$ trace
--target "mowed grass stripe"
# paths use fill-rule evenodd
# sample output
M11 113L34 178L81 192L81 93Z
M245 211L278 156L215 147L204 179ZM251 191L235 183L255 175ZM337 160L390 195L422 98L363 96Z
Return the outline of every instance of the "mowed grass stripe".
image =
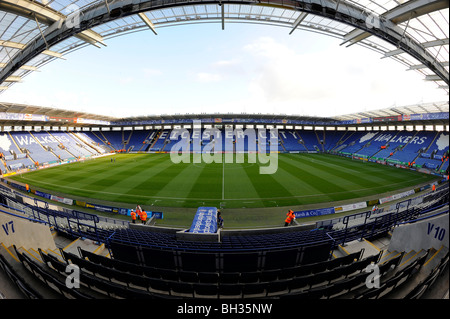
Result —
M412 171L408 171L389 166L382 165L375 163L349 160L348 158L342 158L337 156L333 156L321 154L302 154L302 156L314 157L310 160L315 162L321 158L325 158L323 162L325 165L329 161L335 163L343 169L350 166L356 168L353 170L358 171L357 177L353 174L349 174L349 178L355 177L355 180L360 179L366 179L369 184L373 187L378 186L383 187L387 184L392 185L396 185L399 183L409 184L413 185L414 181L418 183L429 180L428 176ZM413 179L413 183L409 183L411 177L417 176Z
M178 165L182 165L180 168L180 174L175 178L171 180L157 193L156 192L156 197L166 197L187 198L182 200L177 200L178 203L186 204L186 201L189 200L191 194L193 190L197 185L199 179L204 168L205 167L199 167L193 164L175 164Z
M150 168L145 169L144 171L136 172L134 178L130 178L128 184L129 186L123 194L132 194L146 196L152 196L157 197L157 193L166 186L169 181L176 179L178 175L182 172L180 164L176 164L171 161L167 158L164 162Z
M358 176L363 176L373 183L383 184L389 182L401 181L414 175L423 175L416 172L403 170L393 167L370 162L363 162L359 160L351 160L348 158L323 154L314 154L313 160L322 161L326 165L335 165L343 170L349 170L358 172ZM304 154L304 156L312 156L312 154Z
M84 162L79 162L71 164L53 167L41 171L31 172L26 174L30 179L36 174L38 174L40 179L48 179L60 183L64 186L71 186L71 184L79 185L84 183L89 184L88 180L97 181L99 177L107 173L116 174L123 170L129 170L131 159L124 161L124 156L117 156L117 162L111 163L110 158L97 158L97 159ZM140 162L133 161L136 166ZM146 161L149 161L148 157ZM151 160L157 160L155 158Z
M408 186L412 186L432 180L434 177L427 175L418 173L418 172L402 170L394 167L386 166L375 163L366 163L356 162L343 158L339 158L332 156L328 156L328 157L344 161L342 167L349 163L358 164L361 168L361 174L356 175L348 175L348 178L358 179L367 174L363 169L367 165L376 165L377 170L372 172L368 179L366 179L367 183L359 189L354 189L353 192L359 194L359 196L364 196L379 192L386 192ZM300 156L314 156L319 154L303 154ZM323 158L324 155L320 154Z
M254 186L250 177L246 172L246 170L253 166L257 166L257 163L236 163L234 164L225 164L224 169L224 196L225 200L234 199L241 199L248 202L244 204L250 204L250 202L262 204L260 201L259 195Z
M288 168L293 172L305 183L312 189L314 188L317 192L308 191L298 195L305 196L304 200L308 202L317 201L335 200L337 197L341 197L343 192L349 193L348 196L357 196L347 184L347 181L337 184L330 173L303 162L301 158L297 158L292 161L290 161L286 158L281 159L284 167ZM306 196L309 196L308 200Z
M285 159L280 159L278 170L274 176L279 182L289 186L289 193L284 195L289 196L289 195L294 196L305 195L318 194L323 194L323 192L313 184L309 182L305 178L298 170L294 165L290 165L289 162L285 162L284 163Z
M89 181L98 179L102 171L117 172L117 169L121 169L127 176L135 182L140 178L147 179L147 177L143 177L141 168L147 167L147 170L153 170L158 166L165 166L169 164L163 157L156 156L152 158L144 155L141 160L135 161L131 160L125 161L119 161L124 157L131 155L127 154L122 154L117 157L117 162L111 163L109 157L94 160L88 162L93 163L96 167L101 161L103 166L108 168L100 170L95 170L98 174L93 174L90 169L88 174L78 166L77 169L78 175L74 176L72 182L65 182L61 183L58 177L66 173L66 167L60 166L48 169L53 171L52 174L57 174L54 179L49 178L48 173L43 176L39 174L39 179L35 179L35 173L44 173L46 170L28 173L24 175L25 181L29 181L34 185L39 186L45 189L57 191L84 197L98 198L106 200L112 200L116 198L124 199L124 186L128 183L117 174L115 181L109 180L108 182L111 187L106 189L101 185L94 185ZM137 198L135 194L125 201L135 201L130 198ZM149 162L159 163L149 168ZM65 166L75 166L81 163L63 165ZM132 170L136 173L131 174ZM119 165L113 166L119 162ZM143 155L136 155L139 157Z
M108 192L122 194L132 194L134 189L138 188L137 194L141 194L145 187L145 192L149 194L157 192L156 186L152 187L151 181L153 176L168 168L171 164L171 162L159 157L157 160L153 161L140 162L138 166L128 166L128 170L123 171L118 177L116 183L112 183L107 187L103 189L104 192ZM142 186L140 190L138 186Z
M166 166L166 161L162 160L158 160L158 158L151 160L143 158L141 161L123 161L123 156L117 158L116 162L105 163L106 166L109 166L109 170L102 172L98 174L94 172L79 181L86 189L95 190L100 190L107 192L105 188L119 184L122 189L122 192L126 193L127 189L137 181L136 177L131 183L128 178L133 175L134 177L141 174L150 166L154 167L156 162L162 166ZM143 179L148 180L145 177Z
M341 165L341 169L336 169L336 165L325 165L328 163L310 158L307 156L299 156L296 160L301 166L307 169L311 172L317 172L327 180L329 181L332 180L335 185L339 185L340 189L348 190L362 188L367 187L367 185L371 185L376 186L386 182L386 180L382 180L379 184L371 179L364 177L366 176L359 171L351 169L351 174L345 173L345 165Z
M217 203L221 200L222 192L222 163L209 163L211 164L198 163L192 164L189 164L200 170L198 177L193 186L186 197L196 202L202 206L208 205L212 204L207 204L211 199Z
M274 177L275 174L260 174L259 165L255 165L248 167L244 170L252 184L259 197L263 202L264 206L274 206L266 201L273 201L272 197L289 197L290 193L287 188Z

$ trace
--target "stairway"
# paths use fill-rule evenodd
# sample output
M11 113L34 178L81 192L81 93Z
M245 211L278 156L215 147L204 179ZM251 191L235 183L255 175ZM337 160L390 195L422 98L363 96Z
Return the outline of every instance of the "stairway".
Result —
M12 246L7 247L2 243L0 243L0 254L11 267L13 271L28 287L32 291L44 299L64 299L64 296L54 290L40 280L23 265L19 258L18 253L24 254L41 266L51 268L42 261L40 252L33 248L17 247ZM99 244L89 239L77 238L73 240L63 236L58 235L57 232L52 232L57 249L55 250L50 249L42 250L42 253L52 256L63 262L65 262L59 249L78 255L78 248L100 255L105 256L109 258L109 253L104 244ZM27 299L28 297L17 285L13 283L7 273L0 266L0 299ZM101 299L106 297L102 294L97 294L94 292L95 297ZM64 281L65 279L63 275L58 278ZM88 293L92 296L92 290Z

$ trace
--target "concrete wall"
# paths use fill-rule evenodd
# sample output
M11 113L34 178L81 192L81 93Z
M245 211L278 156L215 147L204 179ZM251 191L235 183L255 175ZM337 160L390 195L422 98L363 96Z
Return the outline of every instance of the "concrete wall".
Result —
M426 250L430 248L439 249L442 245L448 248L449 246L449 214L444 214L442 215L427 219L410 224L404 224L395 228L389 245L389 251L412 251L410 250L419 251L422 249Z
M30 221L26 219L0 212L0 243L3 243L6 247L10 247L12 245L16 245L16 247L23 247L27 249L31 248L38 249L36 248L47 249L57 249L49 227L47 225Z

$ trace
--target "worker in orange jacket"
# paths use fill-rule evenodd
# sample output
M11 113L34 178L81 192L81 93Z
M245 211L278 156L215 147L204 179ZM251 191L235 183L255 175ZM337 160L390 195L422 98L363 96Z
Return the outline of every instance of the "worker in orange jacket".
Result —
M130 215L131 213L132 223L134 223L136 222L136 213L132 208Z
M142 224L145 224L146 222L147 217L147 213L143 210L140 215L141 220Z
M295 218L294 212L291 210L289 210L287 214L286 213L287 217L285 220L285 225L283 226L287 226L291 224Z

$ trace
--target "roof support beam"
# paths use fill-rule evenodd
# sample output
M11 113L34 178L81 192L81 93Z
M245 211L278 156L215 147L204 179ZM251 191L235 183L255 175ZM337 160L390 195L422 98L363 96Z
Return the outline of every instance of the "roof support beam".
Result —
M222 30L226 29L225 28L225 11L224 9L225 5L220 2L219 5L221 8L221 16Z
M301 12L298 18L294 21L292 30L289 33L290 36L293 32L307 16L308 14L304 12Z
M426 75L425 81L441 81L441 78L439 76L435 75Z
M449 85L449 73L422 45L404 33L402 29L389 19L382 18L376 26L370 25L366 22L372 16L367 12L362 11L360 7L344 0L340 0L338 7L333 0L265 0L265 4L278 5L305 13L312 14L347 24L376 36L404 51L421 63L425 65L443 81ZM183 5L203 5L207 2L200 0L168 0L161 2L157 2L150 0L117 0L109 4L109 11L104 2L99 2L95 5L86 8L79 13L80 23L76 27L65 24L46 35L46 40L49 47L91 28L111 21L151 10L163 9ZM0 83L22 66L46 49L46 45L40 36L29 43L20 53L16 55L0 73ZM408 19L413 8L419 9L431 4L444 4L448 7L448 0L412 0L405 3L411 5L406 9ZM249 5L254 4L254 0L207 0L209 4L227 3ZM412 6L410 2L421 5ZM17 2L26 0L13 0Z
M33 66L24 65L19 68L23 70L33 71L37 71L38 69L37 67ZM7 64L5 63L0 63L0 68L4 68Z
M141 19L151 30L156 36L157 34L157 33L155 29L154 25L151 21L145 14L146 13L138 13L138 15Z
M419 65L414 65L410 66L407 70L415 70L427 68L428 67L423 64L417 64ZM447 61L445 62L441 62L441 64L445 67L449 66L449 62Z
M422 44L423 47L426 48L437 46L439 46L449 44L449 39L447 38L448 39L436 40L423 43ZM404 51L399 49L396 50L395 50L385 53L384 57L389 57L403 53L404 53Z
M447 37L446 39L442 39L426 42L421 44L426 48L431 47L444 45L448 45L449 44L449 40Z
M393 23L397 25L412 19L434 11L443 9L449 7L448 0L410 0L404 4L396 7L386 12L379 17L382 19L389 20ZM344 41L341 45L351 41L350 45L360 41L370 36L372 34L359 29L355 29L348 33L344 37Z
M5 82L19 82L21 81L21 77L19 76L12 76L8 77L6 80L5 78Z
M8 41L0 41L0 46L2 46L17 49L21 50L25 48L27 46L24 44ZM47 55L59 58L62 58L62 54L54 51L48 50L47 49L43 51L40 53Z
M31 19L36 19L40 23L48 25L51 25L57 21L66 19L66 16L57 11L50 8L40 3L35 1L23 0L2 0L0 3L0 10L11 13ZM91 44L97 43L101 43L102 45L106 46L101 36L95 32L91 30L85 30L76 36L80 39ZM30 16L31 12L34 16Z

